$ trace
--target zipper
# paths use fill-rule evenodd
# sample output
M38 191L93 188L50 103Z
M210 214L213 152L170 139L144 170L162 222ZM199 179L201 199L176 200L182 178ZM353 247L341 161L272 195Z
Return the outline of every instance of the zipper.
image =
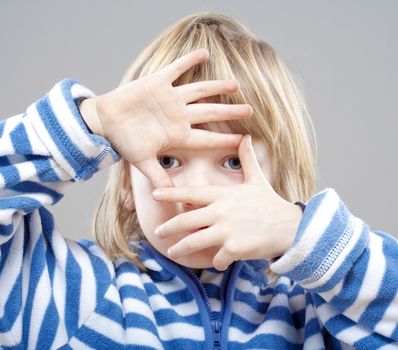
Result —
M221 346L221 331L223 318L224 314L225 305L225 299L224 295L225 289L225 284L231 268L231 264L224 273L220 286L221 298L220 297L221 308L220 315L218 319L213 318L209 301L209 298L205 289L198 276L190 269L184 266L182 266L185 271L193 278L196 284L199 288L205 301L210 319L213 333L213 344L215 350L219 350Z
M221 322L218 320L213 320L212 323L213 332L214 340L214 349L220 349L221 343L221 330L222 322Z

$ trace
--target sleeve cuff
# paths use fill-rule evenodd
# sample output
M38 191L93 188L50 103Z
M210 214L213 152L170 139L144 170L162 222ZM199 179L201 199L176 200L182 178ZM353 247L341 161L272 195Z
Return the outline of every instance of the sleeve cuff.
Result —
M87 126L86 126L78 108L79 103L82 99L95 96L94 93L73 79L66 78L57 84L42 98L28 107L27 115L33 127L57 163L76 181L89 179L96 172L110 165L120 159L119 155L112 147L109 141L98 135L91 133Z
M292 245L278 260L271 264L270 269L276 273L287 276L307 289L327 289L332 287L340 281L348 272L356 260L366 247L368 239L369 228L365 223L351 214L333 188L326 188L313 197L306 205L298 230L296 237Z

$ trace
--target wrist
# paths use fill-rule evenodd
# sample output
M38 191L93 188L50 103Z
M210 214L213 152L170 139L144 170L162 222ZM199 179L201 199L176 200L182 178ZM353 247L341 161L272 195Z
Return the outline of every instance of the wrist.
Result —
M279 255L278 253L277 258L281 257L292 245L296 237L297 233L303 214L303 209L297 204L291 204L291 209L289 212L289 219L285 221L282 229L281 236L284 238L280 240Z
M81 115L84 121L92 132L97 135L104 136L102 124L97 111L95 98L88 98L83 100L82 100L78 106Z

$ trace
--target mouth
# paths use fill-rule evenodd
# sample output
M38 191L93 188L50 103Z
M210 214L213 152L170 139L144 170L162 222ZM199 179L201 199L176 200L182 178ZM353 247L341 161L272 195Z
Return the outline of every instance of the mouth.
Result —
M208 226L205 226L198 229L194 229L187 232L190 234L194 233L200 230L208 228Z

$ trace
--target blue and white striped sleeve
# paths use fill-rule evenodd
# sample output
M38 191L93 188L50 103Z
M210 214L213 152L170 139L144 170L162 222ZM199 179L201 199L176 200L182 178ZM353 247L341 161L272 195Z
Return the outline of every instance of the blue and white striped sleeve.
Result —
M388 344L398 345L398 268L398 240L392 236L380 231L374 231L362 220L351 214L334 189L326 188L308 201L293 244L283 256L271 265L271 269L276 273L287 276L301 285L306 291L310 292L319 319L328 331L337 339L356 348L368 348L376 349Z
M111 283L113 268L102 252L65 238L58 232L51 214L47 208L61 199L66 187L77 181L87 180L96 172L119 160L119 156L106 139L90 133L83 121L78 109L78 104L81 99L94 96L93 92L71 79L65 79L58 83L42 98L28 107L26 112L0 121L0 331L0 346L23 348L57 348L63 344L93 311Z

